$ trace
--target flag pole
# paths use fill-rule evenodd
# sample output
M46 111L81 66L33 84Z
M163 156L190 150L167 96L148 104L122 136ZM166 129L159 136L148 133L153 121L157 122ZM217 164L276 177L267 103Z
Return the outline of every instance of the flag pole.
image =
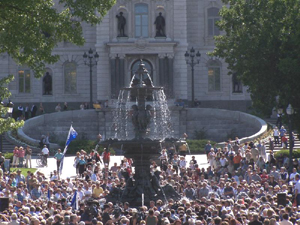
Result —
M75 139L78 135L78 134L75 130L72 125L73 124L72 120L71 123L67 138L65 146L63 153L63 156L61 160L58 174L59 176L59 180L62 173L63 166L65 154L66 154L68 147L71 141Z

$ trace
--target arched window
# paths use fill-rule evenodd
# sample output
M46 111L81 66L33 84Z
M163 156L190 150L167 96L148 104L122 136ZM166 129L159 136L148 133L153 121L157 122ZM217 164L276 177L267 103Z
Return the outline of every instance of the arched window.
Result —
M242 83L237 76L237 73L233 73L232 75L232 79L233 93L242 93L243 91L243 87Z
M43 85L43 95L51 95L53 94L52 89L53 85L52 87L53 82L51 81L53 81L52 70L48 68L46 68L46 72L44 74L43 81L42 79Z
M145 66L147 70L150 75L152 82L153 80L153 70L152 65L148 60L142 59L144 64L145 64ZM137 70L140 64L140 60L136 60L132 65L131 70L131 80L134 74Z
M64 88L65 94L76 94L77 92L77 67L75 63L73 62L68 62L64 64Z
M216 26L216 22L220 20L219 11L219 9L215 7L211 7L213 8L209 8L207 12L208 18L208 35L211 36L215 36L220 34L219 28Z
M31 77L30 70L28 69L19 69L18 73L19 87L19 93L30 93L31 91L31 80L30 82Z
M218 61L214 60L210 62L209 61L208 68L208 91L214 92L215 91L220 91L221 89L220 72L220 66Z
M136 4L135 7L135 37L139 38L140 37L148 37L148 5L144 4Z

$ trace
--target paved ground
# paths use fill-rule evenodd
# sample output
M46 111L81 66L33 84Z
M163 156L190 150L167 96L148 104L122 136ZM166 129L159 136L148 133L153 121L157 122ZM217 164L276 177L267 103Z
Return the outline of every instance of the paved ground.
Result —
M76 175L76 171L74 167L73 166L74 160L74 156L69 156L65 157L62 175L61 178L71 177L75 177ZM48 158L48 166L46 167L38 167L36 161L36 157L33 157L32 162L32 166L33 168L37 168L40 172L44 173L46 177L49 177L51 172L52 172L57 169L56 168L56 160L52 157ZM207 162L206 155L195 155L195 157L201 169L202 167L207 168L209 164ZM123 156L111 156L111 164L112 166L115 161L119 165L121 161L123 158ZM186 158L187 162L189 162L191 158L190 154Z

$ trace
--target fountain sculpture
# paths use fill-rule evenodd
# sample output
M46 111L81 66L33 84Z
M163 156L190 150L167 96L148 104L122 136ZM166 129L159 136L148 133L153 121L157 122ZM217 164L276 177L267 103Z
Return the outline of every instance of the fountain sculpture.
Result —
M153 172L150 171L150 160L157 159L160 155L163 143L166 138L170 138L170 134L172 130L170 124L170 113L168 109L167 102L162 87L154 87L150 76L141 59L139 67L134 75L128 88L123 88L120 92L114 119L115 139L106 140L105 143L112 144L118 144L122 148L125 158L132 158L135 169L134 176L126 179L126 186L124 190L111 193L107 198L108 201L119 202L129 202L131 206L139 206L143 204L148 205L151 200L162 199L164 202L168 198L178 199L181 196L174 190L172 186L167 184L161 187L159 180L159 171Z

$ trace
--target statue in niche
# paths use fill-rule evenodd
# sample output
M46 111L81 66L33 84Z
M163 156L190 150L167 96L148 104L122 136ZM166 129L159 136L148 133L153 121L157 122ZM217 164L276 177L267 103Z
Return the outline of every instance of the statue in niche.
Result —
M46 72L46 74L43 79L44 95L51 95L52 93L52 77L49 72Z
M165 28L165 21L164 17L163 17L161 12L160 12L156 19L154 23L156 26L156 37L166 37L164 30Z
M118 37L128 37L125 35L125 31L126 19L123 15L123 12L120 12L118 16L117 14L116 16L118 19L118 27L119 33Z

